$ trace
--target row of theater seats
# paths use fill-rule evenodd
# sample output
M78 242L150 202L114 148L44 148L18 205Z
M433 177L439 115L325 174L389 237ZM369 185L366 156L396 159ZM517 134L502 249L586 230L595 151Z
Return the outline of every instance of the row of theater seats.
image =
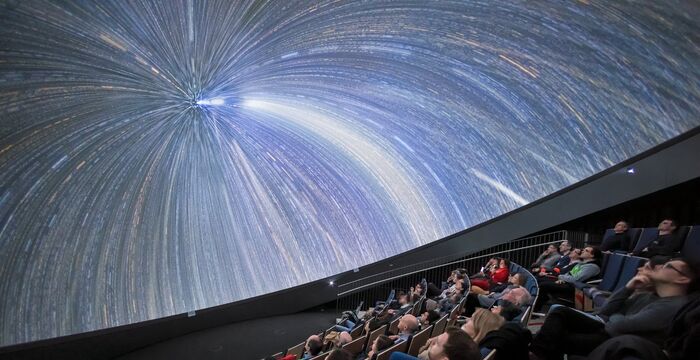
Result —
M637 272L637 269L648 260L645 258L618 253L605 253L603 263L602 278L596 286L592 286L594 282L577 282L575 300L577 309L587 311L591 311L595 308L602 306L610 294L625 286L629 280L633 278Z
M408 341L398 343L380 352L377 356L377 360L387 360L395 352L403 352L413 356L417 356L421 347L427 343L427 339L441 335L448 326L456 325L459 313L463 313L466 297L464 296L458 306L453 309L450 313L442 317L432 325L419 331ZM350 352L354 357L369 348L380 335L398 334L398 325L401 318L397 318L390 323L376 329L366 334L363 326L355 327L350 333L353 340L341 347ZM534 302L538 294L538 283L535 277L525 268L512 262L509 269L510 274L523 273L527 278L525 286L531 294L531 302L521 310L521 316L512 321L517 322L526 327L530 319ZM299 359L304 351L305 341L279 353L272 357L289 359L290 354L292 359ZM414 304L412 310L407 312L418 317L426 299L424 295L419 301ZM324 352L310 359L315 360L325 359L328 353ZM323 338L327 334L333 331L333 327L319 333L319 337ZM483 359L493 359L497 353L495 349ZM466 277L464 281L470 281Z
M676 234L681 240L681 248L680 253L689 260L693 262L700 262L700 225L694 225L692 226L681 226L676 230ZM638 253L646 247L658 237L659 232L658 228L651 227L649 228L631 228L626 231L632 242L632 253ZM602 246L605 247L605 240L610 239L614 233L614 229L607 229L603 237L604 241Z

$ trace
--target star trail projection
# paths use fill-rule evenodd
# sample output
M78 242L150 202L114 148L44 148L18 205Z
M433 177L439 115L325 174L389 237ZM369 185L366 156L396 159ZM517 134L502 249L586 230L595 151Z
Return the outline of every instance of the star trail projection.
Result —
M0 1L0 346L138 322L226 303L320 279L415 248L510 211L596 173L700 124L700 44L697 7L690 2L532 1L252 1Z

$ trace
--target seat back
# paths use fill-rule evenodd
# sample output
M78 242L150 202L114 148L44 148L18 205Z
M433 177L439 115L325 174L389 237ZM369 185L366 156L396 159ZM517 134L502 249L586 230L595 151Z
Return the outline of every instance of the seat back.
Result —
M641 228L629 228L627 232L630 238L630 246L633 250L638 240L643 229Z
M411 314L417 317L420 316L420 311L423 303L425 299L425 295L424 295L414 304L412 310L411 308L410 314Z
M377 337L386 333L388 326L387 324L384 325L378 328L373 331L371 331L368 338L367 347L371 347Z
M379 360L388 360L393 352L405 352L408 346L408 341L402 341L398 343L393 345L387 349L386 349L382 351L378 354L376 359Z
M361 336L364 330L364 326L357 326L350 331L350 334L352 339L356 339Z
M532 311L532 306L527 306L523 312L523 313L520 319L521 324L525 327L528 325Z
M598 287L601 290L610 291L614 288L618 281L622 268L627 256L615 253L609 255L609 258L602 277L602 280Z
M482 360L494 360L496 358L496 354L497 350L496 349L492 349L490 353L485 356Z
M321 352L321 353L311 358L310 360L320 360L324 359L328 356L328 352Z
M353 356L354 357L361 353L364 348L365 343L367 339L367 336L362 336L342 346L342 348L350 352Z
M676 232L676 236L680 239L681 243L680 242L681 246L679 250L679 253L682 248L692 227L690 226L681 226L677 228Z
M421 347L425 344L430 337L432 330L432 325L420 331L414 335L409 346L408 350L408 354L413 356L417 356Z
M398 326L401 318L400 317L394 320L390 323L388 332L393 335L397 335L398 333Z
M439 335L443 333L446 327L449 315L446 315L442 317L434 324L433 329L431 336L432 337L438 336Z
M609 243L611 239L611 238L614 234L614 229L610 228L611 229L606 229L603 235L603 239L601 243L601 247L603 247Z
M695 225L690 230L688 234L681 250L681 254L687 259L692 262L696 263L700 263L700 225Z
M639 257L633 256L624 256L625 259L620 274L613 291L616 291L625 286L629 280L633 278L636 274L638 269L647 259Z
M303 354L305 346L305 342L303 342L299 344L292 347L288 349L286 355L295 355L296 360L297 359Z
M633 252L638 253L645 248L654 240L658 237L658 228L643 228L638 240L634 248Z

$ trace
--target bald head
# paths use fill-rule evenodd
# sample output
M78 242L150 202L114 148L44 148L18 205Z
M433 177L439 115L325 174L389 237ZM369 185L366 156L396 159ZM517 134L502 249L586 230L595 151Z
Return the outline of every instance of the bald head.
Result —
M403 332L404 333L413 333L417 330L419 326L419 322L417 318L413 315L409 314L403 316L399 322L399 331Z

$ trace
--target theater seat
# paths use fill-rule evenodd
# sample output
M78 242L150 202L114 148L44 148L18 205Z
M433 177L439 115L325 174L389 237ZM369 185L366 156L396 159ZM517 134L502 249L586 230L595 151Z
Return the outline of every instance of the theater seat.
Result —
M644 228L641 232L639 239L636 244L633 251L634 253L638 253L645 248L654 240L658 237L658 228Z
M622 256L624 260L620 273L612 292L614 292L625 286L629 280L635 276L637 272L637 269L648 259L634 256ZM610 294L606 292L599 291L591 296L594 308L602 306ZM612 254L619 256L618 254Z

